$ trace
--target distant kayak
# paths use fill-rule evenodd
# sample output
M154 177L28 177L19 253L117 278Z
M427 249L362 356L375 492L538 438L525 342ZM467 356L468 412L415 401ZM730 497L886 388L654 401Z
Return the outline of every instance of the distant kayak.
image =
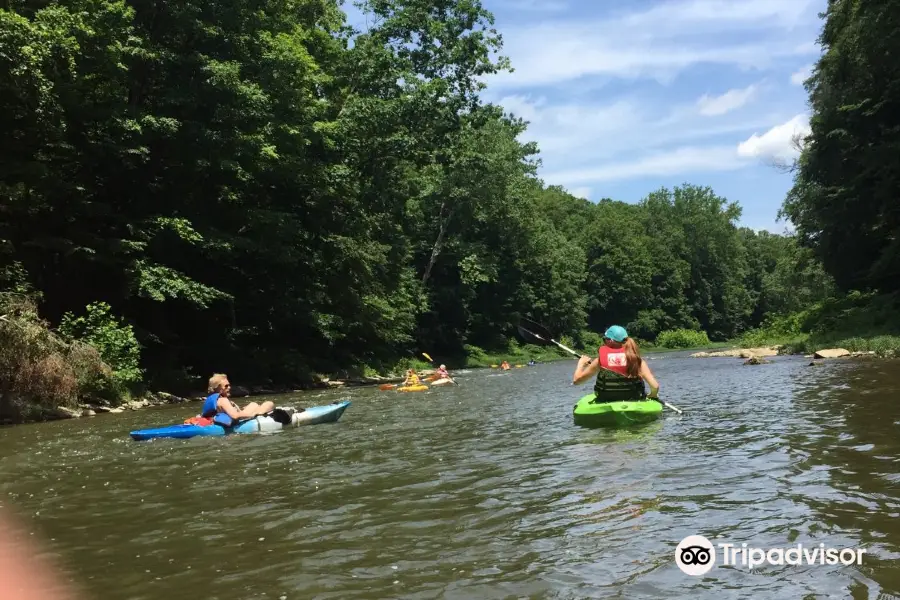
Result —
M447 378L442 378L444 379L439 379L431 383L431 387L450 385L454 384L454 380Z
M415 392L428 390L430 386L422 384L418 384L420 385L402 386L397 388L397 391L402 392Z
M130 432L130 436L137 441L143 441L158 438L172 438L185 439L200 436L221 436L233 434L271 433L304 425L310 425L323 423L336 422L352 402L348 400L328 405L314 406L301 410L290 408L278 408L290 417L290 422L285 424L269 415L263 415L241 422L236 426L226 428L219 425L201 425L181 424L152 429L137 430Z
M664 406L656 400L650 400L607 402L598 403L594 402L595 394L592 393L581 398L575 406L573 412L575 425L593 427L616 427L651 422L659 418Z

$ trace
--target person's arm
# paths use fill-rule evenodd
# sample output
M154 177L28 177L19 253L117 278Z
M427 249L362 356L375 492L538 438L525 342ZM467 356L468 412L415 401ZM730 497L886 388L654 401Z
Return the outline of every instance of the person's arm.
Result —
M230 399L224 398L219 398L217 402L218 405L221 410L234 420L237 420L249 418L256 416L256 413L249 413L238 409L234 403Z
M642 360L640 372L641 377L647 382L651 389L649 396L651 398L656 398L658 395L659 385L648 365L646 360Z
M588 362L592 360L590 357L582 356L579 360L574 374L572 384L577 385L583 383L599 372L600 367L599 360L594 360L589 365Z

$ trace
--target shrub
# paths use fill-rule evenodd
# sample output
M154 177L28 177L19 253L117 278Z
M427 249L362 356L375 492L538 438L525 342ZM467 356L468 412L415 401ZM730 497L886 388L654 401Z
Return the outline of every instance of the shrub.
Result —
M405 371L411 368L416 370L417 372L433 368L432 364L417 358L401 358L397 363L395 367L395 371L398 375L405 374Z
M141 382L143 374L139 366L140 360L140 346L134 335L131 325L124 325L120 319L111 314L110 306L103 302L88 304L84 316L74 316L70 311L64 315L59 326L58 331L63 338L70 342L81 341L95 347L104 362L111 367L113 385L124 390L128 385Z
M711 343L706 333L707 332L687 329L677 329L660 332L656 339L656 345L665 348L688 348L704 346L712 344Z
M91 347L78 342L68 343L50 330L48 324L38 316L37 307L33 297L4 293L0 295L0 313L4 317L0 322L0 418L9 421L21 421L39 418L61 407L74 407L80 397L87 395L89 383L112 373L103 363L98 352Z
M585 330L580 333L581 344L585 349L587 351L596 351L603 343L602 335L593 331Z

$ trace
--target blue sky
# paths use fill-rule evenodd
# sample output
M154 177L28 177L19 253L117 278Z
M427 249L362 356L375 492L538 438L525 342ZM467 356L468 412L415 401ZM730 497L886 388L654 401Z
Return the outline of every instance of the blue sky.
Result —
M791 224L776 221L777 212L791 183L791 176L772 167L772 160L789 161L794 155L791 137L808 130L808 103L802 83L821 51L816 42L827 0L481 0L493 14L514 71L490 77L484 97L531 123L522 140L538 142L542 164L540 175L547 184L562 185L572 193L596 201L605 197L634 202L662 186L672 187L686 182L710 186L719 194L742 205L741 225L782 233Z

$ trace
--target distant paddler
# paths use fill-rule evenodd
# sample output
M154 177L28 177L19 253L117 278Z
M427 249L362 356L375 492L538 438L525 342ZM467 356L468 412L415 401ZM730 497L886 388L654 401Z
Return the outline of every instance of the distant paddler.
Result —
M405 386L417 386L422 384L419 377L414 368L409 368L406 373L406 378L402 385Z

